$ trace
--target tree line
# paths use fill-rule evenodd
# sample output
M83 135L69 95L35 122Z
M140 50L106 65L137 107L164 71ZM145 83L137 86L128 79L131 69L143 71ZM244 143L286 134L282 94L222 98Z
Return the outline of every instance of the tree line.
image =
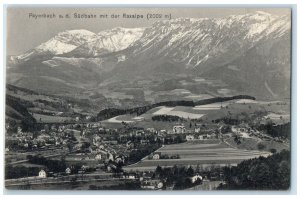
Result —
M175 101L170 101L160 102L149 105L127 109L109 108L100 111L97 115L97 120L105 120L119 115L130 114L136 114L137 116L143 114L153 108L161 106L175 107L176 106L188 106L193 107L199 105L212 104L210 103L222 102L237 99L250 99L255 100L255 97L250 96L246 95L236 95L238 96L226 97L218 97L207 99L202 100L194 102L195 101L187 101L183 100Z

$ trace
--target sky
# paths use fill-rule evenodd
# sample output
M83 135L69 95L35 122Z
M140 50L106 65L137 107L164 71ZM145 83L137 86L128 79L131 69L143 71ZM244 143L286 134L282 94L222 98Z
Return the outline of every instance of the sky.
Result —
M290 15L290 9L286 8L87 8L89 7L81 8L75 7L71 8L61 7L48 8L38 7L25 7L7 7L6 24L6 42L6 51L7 55L19 55L31 49L48 40L62 31L76 29L85 29L97 33L103 30L119 27L131 28L136 27L144 27L151 26L151 24L160 19L147 19L146 14L162 14L163 16L171 14L171 18L204 18L216 18L231 15L243 14L258 11L263 11L277 15ZM29 13L36 14L55 14L57 18L47 19L34 19L33 17L29 17ZM74 13L83 14L93 14L97 15L97 19L82 19L74 18ZM144 14L144 19L126 18L127 19L122 18L124 13L129 14ZM69 14L71 18L58 18L59 14L64 15ZM111 14L120 15L120 18L111 18ZM99 18L99 15L104 15L107 14L109 18Z

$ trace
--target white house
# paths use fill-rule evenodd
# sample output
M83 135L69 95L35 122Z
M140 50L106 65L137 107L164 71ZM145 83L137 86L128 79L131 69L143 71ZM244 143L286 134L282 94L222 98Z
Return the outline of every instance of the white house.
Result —
M17 128L17 133L20 134L22 133L22 128L20 127Z
M196 127L198 128L195 128L195 133L199 133L200 131L200 127Z
M128 179L136 179L136 175L134 174L129 174L128 177Z
M163 182L162 182L159 180L153 180L149 179L151 180L144 180L141 184L141 188L145 189L150 190L160 189L163 188Z
M198 174L194 175L194 176L190 178L192 182L193 183L194 183L198 180L202 180L202 176L201 176Z
M181 125L176 125L178 126L174 126L173 129L173 133L185 133L186 131L185 126Z
M199 135L198 138L199 140L203 140L204 138L204 136L203 135Z
M42 178L46 178L47 176L47 175L46 171L42 169L42 170L39 171L38 177Z
M153 128L147 128L146 130L152 133L155 133L157 131Z
M192 135L187 135L186 138L187 142L188 141L194 140L194 136Z
M101 160L102 158L101 154L98 154L95 156L95 160Z
M65 173L67 174L71 174L71 169L70 168L66 168Z
M109 160L114 161L114 157L113 154L109 153L108 161Z
M155 153L152 157L152 159L156 160L160 159L160 154L159 153Z

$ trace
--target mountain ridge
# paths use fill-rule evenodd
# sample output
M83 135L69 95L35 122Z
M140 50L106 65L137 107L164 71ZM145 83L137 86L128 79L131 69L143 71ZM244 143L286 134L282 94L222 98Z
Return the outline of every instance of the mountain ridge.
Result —
M25 62L15 62L10 60L8 64L8 73L13 75L9 78L9 83L40 89L49 89L56 93L66 92L57 88L59 84L80 89L104 89L113 85L118 85L122 82L136 81L141 78L149 81L148 89L153 89L151 84L160 85L165 81L186 78L194 78L199 77L219 82L214 84L200 85L198 89L188 85L176 85L185 89L191 89L195 92L212 94L216 96L221 95L250 94L254 96L272 98L289 95L290 47L290 32L291 26L289 16L279 16L261 12L256 12L243 15L233 15L221 18L181 18L154 22L150 27L142 28L123 28L119 27L97 33L74 30L69 35L75 35L75 41L70 41L68 36L64 41L69 45L73 46L64 50L52 52L47 50L41 52L29 51L29 55L21 56ZM44 88L36 87L42 79L52 82L55 87L50 89L49 86ZM76 78L76 74L80 74L80 78ZM79 42L77 38L84 38ZM222 91L228 90L227 94Z

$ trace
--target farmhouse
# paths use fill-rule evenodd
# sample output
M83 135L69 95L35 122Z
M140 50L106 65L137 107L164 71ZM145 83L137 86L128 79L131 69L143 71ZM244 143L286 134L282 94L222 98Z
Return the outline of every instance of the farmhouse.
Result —
M102 158L101 154L96 154L95 159L96 160L101 160Z
M134 144L130 141L129 140L126 144L126 146L129 150L129 148L133 148L134 146Z
M136 136L141 136L145 134L146 133L142 130L137 130L135 133Z
M178 126L174 126L173 129L173 133L185 133L186 131L185 126L181 125L176 125Z
M152 157L153 160L157 160L160 159L161 153L157 153L159 152L155 153L154 153Z
M142 144L148 144L149 142L149 140L145 139L141 139L140 142Z
M194 140L194 136L192 135L187 135L186 138L187 142L188 141Z
M142 189L146 189L151 190L159 189L163 188L163 183L159 180L150 180L152 179L148 180L149 179L142 181L141 186Z
M195 131L194 129L195 133L200 133L200 127L197 127L196 129L195 127Z
M153 128L147 128L146 130L152 133L156 133L156 130Z
M70 173L71 175L71 169L70 168L66 168L65 173L69 175Z
M47 175L46 171L42 169L42 170L39 171L38 177L42 178L46 178L47 176Z
M198 174L194 175L194 176L190 178L192 183L194 183L199 180L202 181L202 176L201 176Z
M124 178L129 179L136 179L137 177L137 175L135 173L131 173L127 174L129 173L124 173Z

